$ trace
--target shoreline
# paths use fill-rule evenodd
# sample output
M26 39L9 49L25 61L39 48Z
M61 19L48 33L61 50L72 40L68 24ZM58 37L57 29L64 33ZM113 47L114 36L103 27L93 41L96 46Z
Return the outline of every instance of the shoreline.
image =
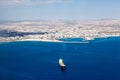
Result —
M84 42L80 41L66 41L54 40L46 40L34 39L25 39L21 40L18 40L14 42L21 41L34 41L47 42L53 42L66 43L90 43L88 41Z
M99 37L89 40L84 39L83 41L66 41L62 40L64 41L60 40L55 40L41 39L23 39L19 40L5 41L0 41L0 43L14 42L25 41L33 41L46 42L53 42L66 43L89 43L89 41L92 41L98 39L103 39L107 38L105 39L110 38L120 38L120 36L112 36L108 37ZM71 37L71 39L72 39L72 38Z
M45 39L47 40L43 39L44 40L38 39L24 39L20 40L15 40L18 41L38 41L51 42L61 42L63 41L55 40L49 40Z

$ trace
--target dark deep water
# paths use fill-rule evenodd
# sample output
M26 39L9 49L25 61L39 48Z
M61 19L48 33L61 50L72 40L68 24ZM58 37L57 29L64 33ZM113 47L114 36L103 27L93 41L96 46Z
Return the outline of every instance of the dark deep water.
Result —
M4 43L0 43L0 80L120 80L120 38L110 38L106 39L104 38L102 39L97 39L93 41L90 41L90 43L67 43L47 42L39 42L30 41L16 42ZM62 57L67 68L66 71L61 71L60 67L58 65L58 60L61 56Z

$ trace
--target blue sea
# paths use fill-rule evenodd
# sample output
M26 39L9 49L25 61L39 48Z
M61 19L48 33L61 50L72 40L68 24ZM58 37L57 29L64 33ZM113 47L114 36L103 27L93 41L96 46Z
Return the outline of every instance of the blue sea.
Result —
M87 43L73 43L75 42L68 43L68 41L63 43L61 42L50 42L30 41L11 42L5 43L0 43L0 80L120 80L120 37L113 37L111 38L100 38L93 40L92 40ZM58 65L58 61L60 57L63 59L66 66L66 70L64 71L62 71ZM69 41L74 41L73 39Z

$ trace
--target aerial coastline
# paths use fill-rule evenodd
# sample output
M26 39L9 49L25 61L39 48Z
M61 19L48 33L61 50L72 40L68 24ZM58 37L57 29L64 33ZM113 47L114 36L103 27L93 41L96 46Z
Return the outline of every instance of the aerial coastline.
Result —
M96 38L112 37L119 36L120 36L120 20L98 20L94 21L24 21L8 23L4 24L0 24L0 42L4 42L21 41L44 41L57 42L61 42L61 40L59 39L66 38L83 38L85 40L92 40Z

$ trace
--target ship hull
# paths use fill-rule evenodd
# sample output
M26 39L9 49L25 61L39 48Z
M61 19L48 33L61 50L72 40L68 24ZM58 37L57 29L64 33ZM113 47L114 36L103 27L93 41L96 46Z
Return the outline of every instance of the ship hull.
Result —
M66 69L66 67L64 66L60 66L61 70L65 71Z

